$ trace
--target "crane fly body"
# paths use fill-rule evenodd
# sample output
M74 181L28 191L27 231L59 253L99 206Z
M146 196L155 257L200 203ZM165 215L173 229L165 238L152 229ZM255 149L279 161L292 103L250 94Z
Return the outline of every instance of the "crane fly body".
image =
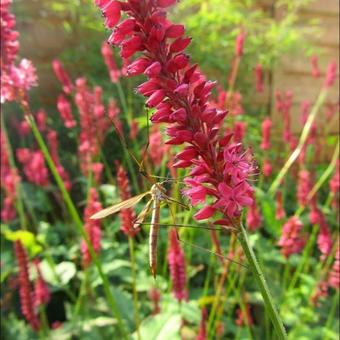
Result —
M128 199L112 206L102 210L96 213L89 218L94 219L101 219L125 209L131 208L144 198L144 197L148 195L152 196L134 222L133 228L137 228L141 225L151 209L151 219L149 237L149 263L151 271L154 277L156 277L157 259L157 241L159 232L160 212L160 207L162 202L167 201L172 201L172 199L166 195L166 191L161 183L156 183L152 185L150 190L146 192Z

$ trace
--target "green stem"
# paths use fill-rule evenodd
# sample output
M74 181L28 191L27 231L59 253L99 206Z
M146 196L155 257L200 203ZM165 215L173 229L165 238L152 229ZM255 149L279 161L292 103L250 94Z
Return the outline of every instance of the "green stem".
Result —
M116 84L118 92L119 98L125 114L127 122L128 122L129 126L131 126L132 118L131 112L128 108L124 92L121 85L120 81L116 82Z
M301 273L302 271L303 273L310 256L311 252L315 241L317 232L319 228L316 224L315 226L314 224L311 236L309 239L307 244L304 249L302 261L300 261L298 266L295 272L294 273L292 278L288 287L288 291L289 291L294 288Z
M136 287L136 264L134 252L134 242L133 237L130 236L128 237L129 241L129 246L131 265L132 283L133 297L134 317L135 321L137 336L138 340L140 340L141 339L140 330L139 309L138 304L138 295Z
M325 328L323 329L327 330L330 328L333 322L333 321L339 301L339 292L337 291L334 296L332 302L331 311L330 309L329 315L327 319ZM324 340L328 340L328 335L326 335L324 339Z
M327 179L333 172L336 166L339 154L339 138L338 138L335 150L334 151L331 161L328 166L312 189L308 194L307 199L310 200L320 188Z
M276 192L282 180L290 168L294 163L300 154L308 137L310 131L313 123L320 109L326 98L327 94L327 88L323 87L313 107L305 125L304 126L297 146L295 150L293 151L288 159L275 179L272 183L269 189L269 194L273 196Z
M82 237L85 241L89 251L92 259L98 271L98 273L103 283L105 295L111 308L111 311L114 317L117 318L118 327L123 337L127 340L127 333L121 317L117 309L116 303L112 293L110 289L109 282L107 277L103 271L101 264L85 231L83 227L82 221L74 205L68 192L65 187L64 183L58 172L54 163L51 157L47 147L42 137L36 124L33 116L29 113L27 113L27 108L24 107L26 118L32 129L33 134L37 141L40 148L43 153L47 163L62 194L65 203L74 222L78 232Z
M276 308L272 297L266 282L262 271L258 263L252 248L249 242L248 238L247 233L243 225L240 222L240 231L239 240L244 252L245 256L247 257L248 263L254 275L256 281L258 285L266 307L270 318L273 324L274 328L276 332L277 339L287 339L287 335L281 319Z

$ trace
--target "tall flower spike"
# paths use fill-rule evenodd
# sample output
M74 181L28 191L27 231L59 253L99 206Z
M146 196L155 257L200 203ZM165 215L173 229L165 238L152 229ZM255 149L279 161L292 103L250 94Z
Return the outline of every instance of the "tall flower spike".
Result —
M101 210L102 210L102 206L99 200L98 194L95 188L90 188L88 196L88 202L84 212L84 221L85 223L84 228L86 232L88 239L97 255L100 253L101 247L101 220L95 220L89 219L93 214ZM83 240L81 244L81 251L83 258L83 266L89 266L92 261L91 255L87 246L86 242Z
M37 277L34 288L34 303L35 307L38 307L42 305L47 305L50 300L50 292L48 286L43 277L39 268L40 262L39 260L35 260L34 262L36 269L37 273Z
M302 222L295 216L289 218L287 222L283 225L282 230L282 234L278 244L281 248L282 254L287 258L293 254L300 253L304 247L305 243L305 238L301 235Z
M38 331L40 327L39 326L39 321L36 314L35 315L31 283L30 283L29 279L28 262L27 255L20 240L16 240L14 244L15 255L16 257L19 269L19 291L21 307L21 311L25 318L31 326L33 330Z
M71 80L69 76L65 70L62 64L59 60L55 59L54 61L53 59L52 66L53 70L58 80L59 80L63 87L63 91L67 94L71 94L73 89L73 85Z
M40 150L31 150L27 148L20 148L16 150L16 154L19 162L23 165L23 170L25 175L30 182L36 185L40 186L45 187L49 184L48 171L45 162L44 156Z
M261 64L257 64L255 67L254 71L255 75L256 85L256 91L260 93L263 92L264 88L263 70L262 66Z
M307 197L311 189L311 182L310 175L309 171L305 170L301 170L298 175L297 194L297 199L298 203L302 206L305 206L308 202L308 201Z
M270 118L266 118L262 123L262 141L260 146L262 150L266 150L270 149L270 136L271 132L272 122Z
M57 108L63 121L66 128L72 128L76 126L76 122L72 114L71 104L67 101L66 97L62 94L58 96L57 103Z
M128 236L133 237L138 233L139 229L133 228L134 222L136 219L136 215L132 207L127 209L122 209L119 214L121 221L121 226L120 228L122 232ZM126 171L118 161L116 162L117 178L117 185L119 192L120 197L122 201L130 198L131 196L129 180Z
M338 290L340 289L340 248L339 245L336 251L334 263L328 277L328 279L330 287L331 287Z
M185 36L183 26L171 23L166 17L165 6L171 5L174 1L157 1L151 0L137 1L131 0L127 2L119 2L120 8L114 0L108 4L115 3L115 10L109 13L102 1L97 2L105 18L105 22L117 23L122 13L127 14L127 19L123 20L114 28L109 41L115 45L119 45L124 64L138 52L140 57L130 62L127 69L137 73L143 72L149 79L137 88L137 92L146 97L147 105L155 109L151 119L153 123L165 122L168 126L167 133L169 137L167 144L172 145L179 145L184 144L193 150L187 153L184 160L177 157L174 166L184 168L191 168L191 181L187 182L190 189L183 191L189 196L197 196L196 192L201 192L203 198L209 198L210 213L218 211L230 219L238 219L243 208L252 204L251 194L253 190L247 181L254 169L250 153L244 151L241 144L232 144L230 135L226 135L220 131L221 123L226 116L226 112L209 105L210 95L215 83L207 80L199 71L197 65L191 65L185 50L190 43L191 39ZM198 203L203 203L204 199L193 200Z
M107 42L103 42L101 49L101 52L104 60L109 72L110 78L112 83L117 83L121 74L121 73L118 68L114 59L114 58L111 46L109 46Z
M11 167L9 157L9 151L7 141L5 135L1 129L0 137L1 143L1 156L0 179L0 186L4 193L4 199L1 211L1 220L4 222L9 222L15 219L16 216L15 203L17 196L17 192L16 188L21 179L18 173L17 169Z
M178 240L177 235L176 229L171 229L169 232L168 262L169 266L171 279L172 283L172 290L173 294L178 301L187 300L188 294L186 288L186 277L185 260L183 251Z

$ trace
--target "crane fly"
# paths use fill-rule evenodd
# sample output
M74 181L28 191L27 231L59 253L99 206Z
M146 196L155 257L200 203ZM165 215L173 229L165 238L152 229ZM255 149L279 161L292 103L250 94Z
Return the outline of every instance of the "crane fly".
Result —
M150 195L150 199L134 221L133 228L136 229L143 225L150 225L149 238L149 265L154 278L156 278L157 260L157 244L160 227L164 226L198 228L202 228L212 230L234 229L232 227L228 228L227 227L223 228L205 227L196 225L182 225L174 223L172 224L160 224L160 207L163 202L167 203L171 212L169 203L171 202L179 205L187 210L190 210L188 206L171 198L166 194L166 190L163 185L164 182L176 180L178 179L168 178L162 182L155 182L155 178L161 178L163 177L149 175L143 168L143 163L147 148L149 145L149 140L146 149L143 153L143 158L142 162L138 162L134 155L130 151L128 148L125 140L116 126L114 121L110 118L116 132L123 147L127 150L131 157L139 167L139 171L152 185L150 190L130 198L98 212L90 217L92 219L101 219L113 214L117 213L124 209L128 209L133 207L141 201L146 196ZM229 260L247 268L247 267L239 263L207 249L184 241L180 239L178 233L177 234L178 240L184 243L206 251L215 255L223 260ZM145 218L151 211L151 219L150 223L144 223Z
M162 202L175 202L183 207L187 209L185 205L170 198L166 193L166 191L162 183L154 183L150 190L102 210L96 213L89 218L94 219L101 219L125 209L131 208L141 201L146 196L151 195L150 199L147 203L134 222L133 226L134 230L142 225L147 215L152 212L150 225L149 240L149 265L154 278L156 277L157 259L157 245L160 223L160 207Z

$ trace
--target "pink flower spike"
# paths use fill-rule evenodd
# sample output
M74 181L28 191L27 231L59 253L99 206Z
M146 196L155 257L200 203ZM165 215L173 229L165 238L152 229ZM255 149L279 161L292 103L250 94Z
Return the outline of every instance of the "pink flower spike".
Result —
M328 88L332 86L334 83L336 79L337 75L337 66L336 62L333 62L328 65L327 72L324 84L324 86Z
M58 79L63 86L63 90L66 94L70 94L72 93L73 85L68 74L66 72L63 66L59 60L56 59L52 61L52 66L55 74Z

